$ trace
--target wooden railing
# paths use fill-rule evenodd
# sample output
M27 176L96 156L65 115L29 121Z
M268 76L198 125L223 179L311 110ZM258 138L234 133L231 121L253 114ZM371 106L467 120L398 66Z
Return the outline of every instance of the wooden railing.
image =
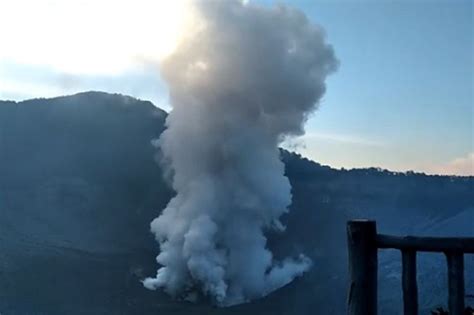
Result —
M448 306L450 315L462 315L464 311L464 253L474 253L474 237L461 238L447 237L415 237L409 236L401 237L377 234L376 221L360 220L348 221L347 228L349 263L350 283L348 295L348 315L377 315L377 285L378 249L399 249L402 253L402 284L404 311L404 315L418 315L418 293L416 275L416 255L417 251L426 252L440 252L445 254L447 258L448 278Z

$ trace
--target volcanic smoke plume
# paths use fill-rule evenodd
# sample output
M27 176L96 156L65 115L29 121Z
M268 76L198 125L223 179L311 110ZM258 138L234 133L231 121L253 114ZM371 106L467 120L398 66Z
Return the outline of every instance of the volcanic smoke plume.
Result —
M332 48L325 43L323 30L311 24L301 12L284 6L270 8L233 1L205 1L194 4L201 20L197 29L179 45L175 52L161 64L161 72L169 87L173 109L167 118L165 130L159 140L165 167L171 175L173 188L177 193L160 216L151 223L151 229L160 245L161 251L157 258L160 267L155 278L144 279L144 286L150 289L162 288L172 296L190 299L200 294L208 296L216 305L225 306L241 303L264 296L285 285L309 269L311 260L303 255L277 262L267 248L264 232L272 229L285 230L278 218L287 211L291 201L290 182L284 175L284 164L280 161L278 146L285 137L303 133L303 124L310 113L314 111L325 90L325 78L338 67Z

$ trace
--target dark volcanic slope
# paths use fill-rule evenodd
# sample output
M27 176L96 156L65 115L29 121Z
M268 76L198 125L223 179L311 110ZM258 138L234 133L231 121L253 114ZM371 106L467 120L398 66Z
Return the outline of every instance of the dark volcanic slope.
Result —
M284 235L270 235L270 245L278 255L304 252L313 258L315 264L311 273L264 299L249 304L226 309L218 309L202 304L176 303L160 292L152 292L143 288L139 280L156 272L154 258L158 249L148 230L149 223L165 205L173 193L162 180L160 168L154 160L155 151L150 143L163 131L166 113L156 108L152 104L125 96L94 92L65 97L16 102L0 102L0 313L5 314L239 314L314 314L317 307L319 314L344 314L346 283L345 220L355 217L370 217L378 220L380 229L387 233L474 235L474 221L473 178L462 178L393 173L376 169L342 171L329 168L283 151L287 174L293 186L293 207L285 219L289 227ZM442 257L422 256L420 270L421 303L425 309L444 302L444 262ZM383 314L396 314L400 308L399 257L396 253L381 254L381 307ZM466 259L467 292L474 293L474 274L472 256Z

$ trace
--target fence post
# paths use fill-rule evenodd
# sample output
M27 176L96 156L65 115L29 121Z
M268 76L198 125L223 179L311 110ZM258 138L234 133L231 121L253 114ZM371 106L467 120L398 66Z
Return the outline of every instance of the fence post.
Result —
M412 250L402 250L402 285L403 293L404 311L404 315L418 315L418 299L417 280L416 251Z
M464 258L462 252L446 252L448 267L448 286L449 296L448 300L449 310L449 314L454 315L460 315L464 314L464 296L465 292L464 283Z
M377 258L376 229L376 222L367 220L356 220L348 222L347 226L349 270L350 282L348 297L348 315L377 315L377 267L378 263Z

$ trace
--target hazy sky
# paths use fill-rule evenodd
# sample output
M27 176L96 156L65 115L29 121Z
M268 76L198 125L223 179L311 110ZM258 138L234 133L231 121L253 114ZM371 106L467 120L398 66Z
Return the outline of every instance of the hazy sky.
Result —
M292 142L291 146L304 155L322 163L337 167L354 167L377 166L394 170L413 170L437 173L474 174L473 51L473 5L471 0L406 0L378 1L338 0L310 1L287 2L304 11L310 19L326 28L328 41L333 45L340 63L339 71L329 78L327 91L320 108L307 123L307 135ZM160 79L156 61L170 51L181 26L183 6L170 1L92 1L0 0L0 99L21 100L34 97L46 97L73 93L86 90L101 90L121 93L152 100L155 104L169 110L166 88ZM267 4L275 1L256 1Z

